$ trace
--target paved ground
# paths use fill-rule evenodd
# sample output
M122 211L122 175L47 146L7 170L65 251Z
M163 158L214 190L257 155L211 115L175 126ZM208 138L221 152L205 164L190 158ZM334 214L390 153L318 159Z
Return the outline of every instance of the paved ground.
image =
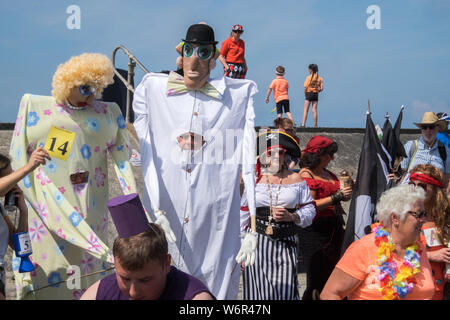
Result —
M330 164L329 169L333 172L337 174L344 169L352 173L354 178L356 178L357 169L361 147L363 139L363 131L335 130L325 130L321 131L320 128L311 129L308 128L299 130L298 135L300 138L300 143L302 150L312 136L319 134L325 135L336 141L339 147L339 151L334 161ZM12 134L12 130L0 130L0 153L4 154L8 154ZM110 180L110 196L114 197L121 194L121 190L112 166L110 162L108 175ZM7 280L6 287L8 299L15 299L15 288L12 271L10 265L7 266ZM142 175L139 168L132 167L140 194L143 189ZM110 247L117 234L113 223L110 220L109 227L109 236L107 243ZM306 286L306 281L305 274L300 273L299 276L299 289L301 297ZM418 134L401 134L402 141L416 138ZM13 254L12 250L9 249L5 260L10 262ZM133 148L138 149L137 141L133 140L131 144ZM347 212L349 203L345 203L344 208ZM241 299L241 289L238 298Z

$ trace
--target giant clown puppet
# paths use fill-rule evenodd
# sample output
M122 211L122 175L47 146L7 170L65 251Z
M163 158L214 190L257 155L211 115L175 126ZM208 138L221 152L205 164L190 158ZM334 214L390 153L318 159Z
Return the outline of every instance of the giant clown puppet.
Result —
M107 232L108 214L106 203L109 199L107 153L111 155L112 161L123 191L127 194L136 192L134 177L128 161L128 136L124 119L118 106L114 103L98 101L104 88L113 82L113 65L103 54L85 53L59 65L53 77L52 96L40 96L25 94L21 101L10 150L13 168L19 168L27 163L31 150L43 145L53 159L24 178L20 185L30 206L29 217L29 231L33 252L31 258L36 270L30 273L15 273L18 298L31 299L78 299L85 289L102 277L101 271L107 268L112 261L109 248L105 244ZM13 270L17 271L17 258L13 262ZM72 275L74 281L64 282Z

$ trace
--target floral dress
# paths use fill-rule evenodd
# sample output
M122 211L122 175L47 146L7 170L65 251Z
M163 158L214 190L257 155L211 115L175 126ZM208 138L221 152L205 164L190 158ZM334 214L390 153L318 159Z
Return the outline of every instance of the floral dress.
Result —
M29 233L33 251L31 258L36 270L29 273L18 273L20 259L14 258L12 264L15 275L18 299L76 299L92 284L106 274L87 275L91 273L107 269L113 261L109 248L105 245L108 217L106 203L109 199L108 184L107 153L111 155L116 173L125 194L136 192L135 181L128 159L128 137L124 119L117 104L97 101L85 108L76 110L57 104L53 97L25 94L21 101L11 144L10 154L15 171L26 164L33 150L45 145L46 149L57 150L66 156L66 161L52 155L52 160L41 166L25 177L19 184L25 195L29 209ZM50 134L52 126L74 136L68 143L54 143ZM71 174L88 173L82 181L71 180Z

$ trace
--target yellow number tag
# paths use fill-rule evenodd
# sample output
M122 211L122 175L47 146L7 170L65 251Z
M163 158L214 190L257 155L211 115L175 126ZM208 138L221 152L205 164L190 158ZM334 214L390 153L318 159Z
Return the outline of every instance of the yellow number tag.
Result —
M46 149L51 157L55 157L64 161L67 161L76 133L68 130L63 129L53 126L51 126L44 148Z

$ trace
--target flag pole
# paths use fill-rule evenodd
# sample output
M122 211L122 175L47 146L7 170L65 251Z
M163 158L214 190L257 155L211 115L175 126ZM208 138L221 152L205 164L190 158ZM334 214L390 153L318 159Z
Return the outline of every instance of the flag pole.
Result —
M370 107L370 98L368 101L368 114L371 114Z

